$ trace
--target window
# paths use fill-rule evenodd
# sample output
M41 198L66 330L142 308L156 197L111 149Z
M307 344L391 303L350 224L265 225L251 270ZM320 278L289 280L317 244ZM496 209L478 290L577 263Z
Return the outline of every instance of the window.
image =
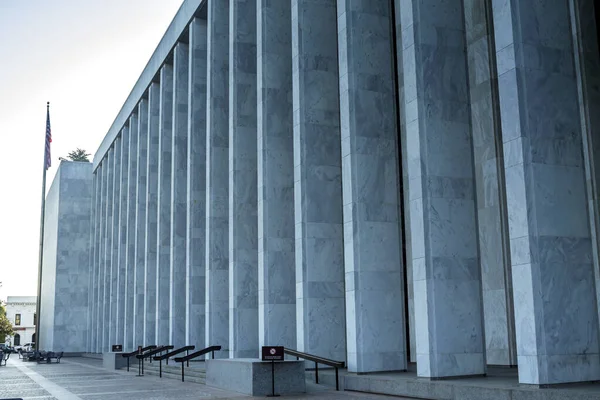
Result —
M20 336L19 334L15 334L14 337L14 346L19 346L20 344ZM19 315L18 313L17 315Z
M15 325L17 326L21 325L21 314L15 314Z
M34 313L33 318L33 325L36 326L36 313Z

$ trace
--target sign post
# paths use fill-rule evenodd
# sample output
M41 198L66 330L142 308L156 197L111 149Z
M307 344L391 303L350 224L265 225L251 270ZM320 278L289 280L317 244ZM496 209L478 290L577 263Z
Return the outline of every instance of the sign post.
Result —
M262 346L262 361L271 361L272 371L272 394L266 397L277 397L280 395L275 393L275 378L274 367L275 361L284 361L284 346Z
M139 358L138 359L138 376L143 376L142 371L142 361L141 357ZM138 346L138 355L142 355L143 353L142 349L144 348L142 346Z

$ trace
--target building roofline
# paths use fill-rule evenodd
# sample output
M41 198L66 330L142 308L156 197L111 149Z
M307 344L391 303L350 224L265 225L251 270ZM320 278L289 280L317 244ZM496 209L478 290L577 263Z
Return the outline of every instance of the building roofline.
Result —
M152 82L178 41L190 22L195 16L199 16L207 0L185 0L170 24L133 88L94 155L93 162L93 171L95 171L130 116Z

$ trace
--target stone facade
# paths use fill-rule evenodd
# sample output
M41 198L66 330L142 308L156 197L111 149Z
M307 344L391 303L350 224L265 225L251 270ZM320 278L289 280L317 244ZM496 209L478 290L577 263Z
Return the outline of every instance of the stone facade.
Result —
M39 348L43 350L76 353L86 352L90 343L88 335L91 321L99 321L98 317L92 318L90 305L95 301L91 298L92 293L89 289L91 280L90 273L91 231L91 215L93 184L92 163L61 161L55 177L46 199L44 234L43 267L41 296ZM111 326L110 319L104 319L103 327L107 338ZM109 268L108 273L100 276L104 282L110 283L111 276ZM111 285L103 285L107 300L111 298L110 293ZM109 315L112 302L107 301L104 310Z
M426 0L185 0L94 157L89 246L89 331L85 350L104 353L117 342L129 350L140 344L222 345L218 357L258 357L260 345L281 345L347 362L350 373L403 370L415 361L418 376L432 379L485 374L487 365L518 366L520 383L540 385L600 380L598 221L600 109L598 31L594 1Z

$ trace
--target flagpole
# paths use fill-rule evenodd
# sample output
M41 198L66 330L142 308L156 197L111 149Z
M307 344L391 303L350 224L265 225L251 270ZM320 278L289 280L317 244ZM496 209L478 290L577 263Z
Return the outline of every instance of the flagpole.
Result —
M35 328L36 337L35 344L35 349L39 351L41 348L40 344L41 334L40 330L41 312L41 298L42 276L43 256L44 234L45 206L46 181L47 161L48 155L46 149L47 132L45 130L44 137L44 154L43 169L42 190L41 213L40 227L39 250L38 276L37 299L36 305ZM47 102L47 120L49 117L49 102Z

